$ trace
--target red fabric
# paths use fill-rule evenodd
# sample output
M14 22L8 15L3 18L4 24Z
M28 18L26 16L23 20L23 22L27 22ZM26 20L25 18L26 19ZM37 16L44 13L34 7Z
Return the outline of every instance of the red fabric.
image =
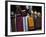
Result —
M16 27L18 32L21 31L23 31L23 17L21 16L17 16L16 19Z

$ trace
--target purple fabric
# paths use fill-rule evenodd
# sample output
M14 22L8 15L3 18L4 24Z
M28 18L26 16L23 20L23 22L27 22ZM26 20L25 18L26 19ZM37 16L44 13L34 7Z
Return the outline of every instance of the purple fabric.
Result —
M21 16L17 16L16 19L16 26L17 32L22 31L23 31L23 17Z

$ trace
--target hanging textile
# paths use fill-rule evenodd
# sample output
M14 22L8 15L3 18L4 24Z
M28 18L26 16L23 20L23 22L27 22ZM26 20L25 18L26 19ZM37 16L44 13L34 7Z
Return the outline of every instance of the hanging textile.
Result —
M29 27L29 31L34 29L34 21L32 16L29 16L28 21Z
M28 22L27 24L28 20L27 22L27 16L24 16L23 19L23 26L24 32L27 31L28 31Z
M36 16L38 17L36 18L34 18L35 30L41 29L41 17Z
M21 16L16 16L16 28L17 32L23 31L23 17Z

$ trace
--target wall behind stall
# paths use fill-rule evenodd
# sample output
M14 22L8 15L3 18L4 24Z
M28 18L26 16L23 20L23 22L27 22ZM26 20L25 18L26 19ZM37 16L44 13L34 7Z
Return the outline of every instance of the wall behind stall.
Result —
M5 0L0 0L0 37L5 37ZM46 37L46 34L42 35L34 35L22 36L6 36L9 37ZM45 10L46 8L46 0L16 0L17 1L23 1L34 2L41 2L45 3ZM46 13L45 14L45 19L46 17ZM45 24L45 29L46 27L46 23ZM14 1L16 1L14 0L12 0ZM46 10L44 11L46 12ZM46 18L45 21L46 22ZM9 1L10 0L8 0L8 1ZM45 30L46 32L46 29Z

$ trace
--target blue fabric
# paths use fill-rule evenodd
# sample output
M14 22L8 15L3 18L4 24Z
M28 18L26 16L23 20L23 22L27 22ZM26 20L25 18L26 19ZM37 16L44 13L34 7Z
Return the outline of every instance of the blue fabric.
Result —
M27 24L28 26L27 21L27 17L25 17L27 16L23 17L23 25L24 31L28 31L28 27Z

